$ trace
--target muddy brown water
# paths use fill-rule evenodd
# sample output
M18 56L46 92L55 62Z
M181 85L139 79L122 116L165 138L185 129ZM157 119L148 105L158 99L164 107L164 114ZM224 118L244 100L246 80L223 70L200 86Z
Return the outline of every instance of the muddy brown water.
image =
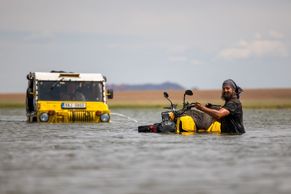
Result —
M244 121L247 133L241 136L226 136L201 134L192 136L184 136L172 134L146 134L137 132L137 126L160 121L160 109L114 109L111 124L30 124L25 122L25 113L23 109L0 109L0 194L77 194L82 193L91 194L156 194L197 193L202 194L215 193L234 194L232 193L250 194L257 193L272 194L276 193L289 194L291 190L291 109L273 110L244 110Z

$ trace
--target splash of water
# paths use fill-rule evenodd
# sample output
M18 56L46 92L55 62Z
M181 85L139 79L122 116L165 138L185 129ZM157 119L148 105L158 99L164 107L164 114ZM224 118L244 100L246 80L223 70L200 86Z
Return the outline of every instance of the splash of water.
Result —
M125 118L130 121L132 121L136 123L137 123L139 122L135 119L123 114L119 113L111 113L111 115L119 116L120 117Z

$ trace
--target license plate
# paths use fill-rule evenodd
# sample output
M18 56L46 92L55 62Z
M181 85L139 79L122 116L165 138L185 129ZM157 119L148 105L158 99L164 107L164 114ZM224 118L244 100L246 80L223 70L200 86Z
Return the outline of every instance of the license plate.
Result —
M82 109L86 108L86 104L84 103L62 103L61 106L61 108L66 109Z

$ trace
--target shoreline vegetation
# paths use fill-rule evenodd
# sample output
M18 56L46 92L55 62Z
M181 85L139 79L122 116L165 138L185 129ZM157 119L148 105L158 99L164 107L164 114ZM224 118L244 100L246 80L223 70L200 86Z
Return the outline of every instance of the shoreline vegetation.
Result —
M291 108L291 88L285 88L281 89L245 89L241 96L241 100L243 104L243 108L250 109L274 109ZM110 109L119 108L162 108L169 105L168 101L163 97L163 90L154 90L150 91L146 90L144 91L115 91L113 100L108 100L108 102ZM222 105L224 101L220 100L221 90L193 90L194 96L189 96L185 99L190 102L196 102L218 104ZM0 93L0 108L25 108L25 93ZM181 105L183 97L184 90L171 90L166 92L168 92L173 103L176 104Z

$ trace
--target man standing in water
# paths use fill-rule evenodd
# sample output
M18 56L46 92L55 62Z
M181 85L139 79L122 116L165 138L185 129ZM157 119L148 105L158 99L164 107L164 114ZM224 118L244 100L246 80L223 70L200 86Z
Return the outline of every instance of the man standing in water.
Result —
M211 116L216 120L221 123L221 133L232 134L241 134L245 133L245 130L243 124L243 115L242 106L240 100L239 101L240 94L243 90L238 86L236 84L232 79L228 79L223 82L222 87L222 98L225 102L225 103L222 107L217 110L212 108L208 106L201 105L199 102L195 103L195 107Z

